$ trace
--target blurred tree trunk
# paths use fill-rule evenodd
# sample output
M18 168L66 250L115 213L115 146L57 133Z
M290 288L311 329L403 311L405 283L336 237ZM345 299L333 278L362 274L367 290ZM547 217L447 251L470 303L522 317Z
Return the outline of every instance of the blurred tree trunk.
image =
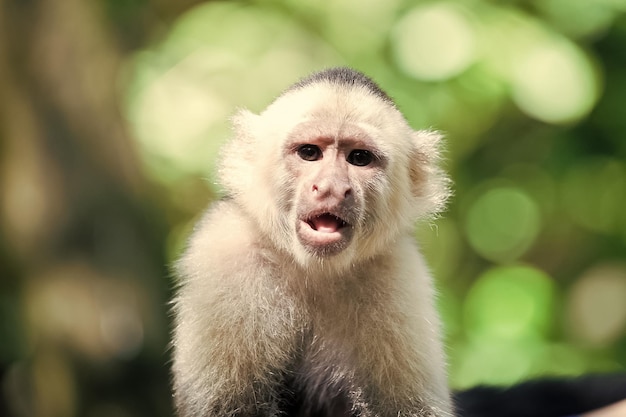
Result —
M0 369L9 395L0 404L1 415L73 416L78 415L169 415L167 380L163 305L168 287L161 248L165 233L161 218L153 209L154 203L150 186L141 174L137 155L121 110L120 66L126 53L140 45L197 1L155 0L151 2L127 2L129 12L116 22L114 6L121 2L99 2L79 0L0 0L0 274L0 312L8 318L0 324ZM108 372L89 372L103 366ZM120 406L113 399L127 397Z

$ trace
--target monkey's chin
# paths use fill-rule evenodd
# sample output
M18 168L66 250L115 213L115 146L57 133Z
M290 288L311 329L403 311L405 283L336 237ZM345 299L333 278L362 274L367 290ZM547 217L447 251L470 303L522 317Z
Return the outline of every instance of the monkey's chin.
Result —
M309 253L321 257L328 257L339 254L348 246L352 238L352 227L346 226L334 229L329 229L321 228L317 229L308 222L302 220L298 222L296 233L300 242Z

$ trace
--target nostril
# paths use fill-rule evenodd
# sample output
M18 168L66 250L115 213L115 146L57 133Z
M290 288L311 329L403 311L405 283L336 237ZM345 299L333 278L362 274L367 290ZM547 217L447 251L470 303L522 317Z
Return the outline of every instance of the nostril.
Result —
M312 187L312 191L314 192L318 192L319 191L318 186L314 184Z
M352 191L353 190L350 189L346 190L346 191L344 195L344 198L346 198L352 194Z

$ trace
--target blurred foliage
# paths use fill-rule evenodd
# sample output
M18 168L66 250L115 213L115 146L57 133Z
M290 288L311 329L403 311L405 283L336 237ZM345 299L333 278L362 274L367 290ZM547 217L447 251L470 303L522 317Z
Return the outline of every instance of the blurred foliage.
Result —
M198 214L220 194L214 183L215 152L230 135L229 117L239 106L259 111L289 84L312 71L335 65L350 65L372 76L396 101L413 127L443 130L448 137L447 166L455 182L455 198L441 220L417 226L416 235L433 268L440 291L440 308L446 324L452 386L465 387L480 383L512 383L531 376L626 370L626 209L626 0L419 1L415 0L274 0L214 2L162 0L30 2L0 0L0 368L3 391L0 414L18 416L170 416L167 362L167 303L173 283L168 272Z

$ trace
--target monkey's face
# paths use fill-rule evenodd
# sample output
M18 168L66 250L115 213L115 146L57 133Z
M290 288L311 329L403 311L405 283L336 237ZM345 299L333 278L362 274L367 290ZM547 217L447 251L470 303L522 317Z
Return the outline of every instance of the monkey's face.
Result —
M287 175L294 184L292 218L295 234L300 245L309 253L318 257L326 257L336 255L345 250L362 231L368 213L365 202L372 200L376 181L382 177L387 159L369 135L356 125L346 122L339 124L327 118L313 118L296 126L290 133L283 149Z
M399 232L409 231L415 220L439 209L447 194L446 179L436 165L438 159L437 134L413 131L396 108L365 89L356 87L347 88L324 83L290 91L280 97L259 115L242 110L234 119L236 137L223 149L220 173L223 186L253 220L267 242L280 249L299 264L307 267L320 263L340 268L351 265L357 259L374 256L387 248L391 240L397 238Z

